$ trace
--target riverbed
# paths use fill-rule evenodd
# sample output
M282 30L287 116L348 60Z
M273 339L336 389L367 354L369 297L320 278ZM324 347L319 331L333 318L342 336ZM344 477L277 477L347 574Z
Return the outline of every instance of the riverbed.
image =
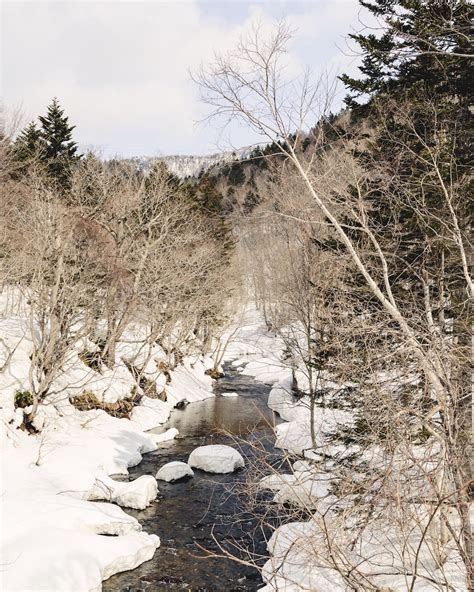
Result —
M117 574L102 584L105 592L131 592L172 590L182 590L196 592L240 592L257 590L263 585L258 569L224 558L209 558L207 551L219 553L219 544L239 558L246 559L246 552L237 548L249 549L253 556L261 556L258 563L264 564L266 549L266 539L271 533L263 531L255 517L247 511L245 489L247 480L260 454L265 451L267 461L279 463L279 453L273 448L274 438L273 427L278 421L266 404L270 388L227 366L224 378L217 381L214 389L216 396L173 411L169 421L159 430L175 427L179 430L179 438L161 446L157 451L146 455L139 465L130 469L130 479L149 474L153 476L162 465L173 460L186 461L191 451L198 446L209 444L228 444L238 448L246 459L246 469L227 475L215 475L196 470L194 478L172 484L158 481L160 493L157 501L144 511L128 511L142 523L144 531L159 535L161 543L153 558L132 571ZM238 397L225 397L222 393L237 392Z

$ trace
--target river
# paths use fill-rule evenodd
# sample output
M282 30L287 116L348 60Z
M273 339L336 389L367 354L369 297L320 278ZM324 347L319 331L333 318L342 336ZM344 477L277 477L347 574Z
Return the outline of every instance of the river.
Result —
M264 448L272 462L279 462L279 454L273 447L274 439L272 425L278 421L266 404L270 387L261 384L227 366L225 377L216 382L215 389L216 397L190 404L182 410L174 410L168 422L159 431L175 426L180 433L177 439L162 445L157 451L147 454L139 465L130 469L130 480L146 474L155 475L160 467L173 460L186 461L191 451L198 446L206 444L229 444L240 449L247 462L245 469L226 475L215 475L196 470L194 478L172 484L158 481L160 493L157 501L144 511L129 511L142 525L145 532L158 534L161 544L152 559L134 570L118 574L103 583L104 592L147 592L179 590L197 592L240 592L257 590L263 585L258 570L225 558L204 558L206 554L201 548L218 551L213 534L219 543L242 558L246 555L235 550L234 543L263 556L266 551L265 538L269 532L262 532L257 519L246 511L245 498L245 483L260 454L257 449ZM239 397L223 397L224 392L237 392Z

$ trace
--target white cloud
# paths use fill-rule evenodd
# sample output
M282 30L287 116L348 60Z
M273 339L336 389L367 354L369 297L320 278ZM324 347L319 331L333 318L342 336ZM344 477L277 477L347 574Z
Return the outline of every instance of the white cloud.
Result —
M257 15L265 24L284 12L300 31L292 58L295 64L305 61L318 65L322 55L331 61L338 52L334 42L347 30L346 24L355 16L356 0L296 3L288 2L280 5L281 11L275 11L276 3L247 3L245 8L229 3L229 14L224 14L222 8L213 13L212 6L189 0L185 2L41 2L4 2L2 6L3 96L8 107L22 104L28 118L43 112L53 95L58 97L77 128L76 136L83 145L102 146L106 153L142 154L210 151L219 137L215 131L193 125L205 112L197 100L197 92L189 78L189 70L210 59L214 51L229 47ZM243 130L235 130L234 144L247 143L250 139Z

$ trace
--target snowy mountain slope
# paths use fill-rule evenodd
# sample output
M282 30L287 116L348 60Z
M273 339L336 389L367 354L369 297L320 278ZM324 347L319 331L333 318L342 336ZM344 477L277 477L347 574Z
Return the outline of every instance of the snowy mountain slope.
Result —
M204 172L216 165L238 160L245 160L256 147L245 147L234 151L223 152L207 155L174 155L150 157L145 156L130 158L130 162L135 163L140 170L147 171L157 162L164 162L167 166L171 173L182 179L189 177L197 177L202 172Z

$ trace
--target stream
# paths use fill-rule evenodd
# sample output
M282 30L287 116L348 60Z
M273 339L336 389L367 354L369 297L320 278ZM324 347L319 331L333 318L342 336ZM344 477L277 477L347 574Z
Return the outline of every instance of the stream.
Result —
M237 493L245 489L245 480L252 468L252 459L258 463L255 442L269 454L272 461L279 462L279 453L273 448L274 438L272 427L278 421L266 404L270 387L260 383L228 366L225 370L225 377L215 382L214 390L216 397L187 405L183 410L174 409L167 423L156 431L176 427L179 431L178 439L162 444L158 450L145 455L142 462L128 471L130 480L146 474L155 475L158 469L166 463L175 460L186 462L193 448L207 444L228 444L239 449L246 460L246 466L243 470L224 475L209 474L194 468L195 476L188 480L175 483L158 482L159 492L158 500L145 510L140 511L126 510L142 524L144 531L159 535L161 543L153 558L132 571L119 573L102 583L104 592L147 592L179 590L197 592L238 592L258 590L263 584L258 570L225 558L208 558L202 548L217 552L218 547L212 537L235 555L245 557L236 551L233 542L264 556L266 552L265 535L254 517L245 511L243 497ZM239 397L222 397L224 392L237 392Z

